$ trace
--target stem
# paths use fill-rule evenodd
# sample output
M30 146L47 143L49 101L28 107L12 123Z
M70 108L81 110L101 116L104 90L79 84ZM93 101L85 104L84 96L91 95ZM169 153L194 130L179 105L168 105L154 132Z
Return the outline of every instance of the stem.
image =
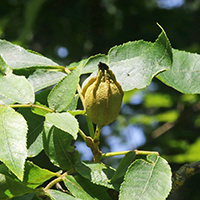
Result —
M28 107L39 108L39 109L47 111L53 113L53 110L49 108L44 107L39 105L33 104L15 104L13 105L8 105L12 108L17 108L24 107Z
M130 152L135 152L136 155L144 155L155 154L159 155L159 153L158 152L150 151L135 150L130 150L126 151L114 152L105 153L101 155L101 159L102 158L113 156L124 155Z
M80 98L82 102L83 106L84 108L85 106L85 102L84 98L82 94L82 89L78 83L78 85L77 90Z
M94 141L98 142L99 140L101 130L101 126L100 128L97 124L95 133L94 137Z
M45 192L53 187L55 184L64 180L65 176L71 174L75 172L75 169L72 169L64 173L57 178L50 182L44 189Z
M86 137L87 137L81 129L79 127L79 132L81 136L84 140L85 141L86 141Z
M78 83L77 89L78 93L84 107L84 101L85 103L84 98L82 94L82 90L79 84ZM67 68L65 68L65 72L68 74L72 72Z

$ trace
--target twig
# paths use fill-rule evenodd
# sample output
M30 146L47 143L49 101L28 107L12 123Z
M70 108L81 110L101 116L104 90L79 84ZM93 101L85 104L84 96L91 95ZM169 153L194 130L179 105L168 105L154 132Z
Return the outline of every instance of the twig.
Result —
M52 181L43 189L45 192L50 189L56 184L64 180L65 176L71 174L75 172L75 169L72 169L64 173L57 178Z
M172 192L173 192L181 187L185 181L192 176L198 173L200 173L200 161L199 161L197 162L196 162L188 164L183 165L178 171L174 172L172 179Z
M135 152L136 155L144 155L155 154L159 155L159 153L154 151L149 151L135 150L130 150L126 151L114 152L105 153L101 155L101 159L102 158L113 156L124 155L130 152Z
M27 107L36 108L47 111L48 112L52 112L50 113L54 112L52 109L38 105L34 104L16 104L12 105L8 105L12 108L17 108L24 107L22 108Z

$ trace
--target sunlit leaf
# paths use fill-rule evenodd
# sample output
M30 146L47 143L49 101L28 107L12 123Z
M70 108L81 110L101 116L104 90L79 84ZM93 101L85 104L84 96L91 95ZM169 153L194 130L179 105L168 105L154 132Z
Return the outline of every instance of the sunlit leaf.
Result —
M43 148L42 135L43 125L45 118L37 115L31 112L32 111L28 108L21 108L17 111L20 113L21 113L26 120L28 125L27 143L28 157L33 157L40 153L41 152Z
M23 178L24 170L24 166L25 160L27 156L26 142L27 126L25 119L18 113L13 109L9 107L1 106L0 107L0 132L1 144L0 159L21 181Z
M35 53L28 51L21 47L17 45L15 45L9 42L4 40L0 40L0 53L5 62L13 69L17 69L28 68L38 66L58 66L58 64L47 58Z
M77 138L78 128L78 122L75 117L71 115L71 114L67 112L62 112L64 113L50 113L46 114L45 118L55 126L60 129L72 135L75 140Z
M80 176L75 176L75 177L68 175L69 176L65 176L64 182L66 186L73 195L77 198L85 199L90 200L94 199L103 200L111 200L111 199L107 192L107 188L100 186L95 185L93 184L88 180Z
M120 162L113 177L111 179L112 182L124 176L130 164L134 161L136 153L134 152L136 151L131 151L133 152L130 152L124 156L124 157Z
M107 188L116 189L118 188L118 184L112 184L109 180L111 179L115 172L116 171L112 168L103 164L104 163L94 163L85 161L81 161L83 162L76 163L75 168L76 166L76 169L79 173L80 175L89 180L93 183L99 185L107 187Z
M14 101L18 103L25 103L23 104L29 103L33 103L35 98L33 88L29 81L23 76L18 76L14 74L10 73L8 75L4 75L6 76L0 74L0 86L1 84L0 94L9 99Z
M58 112L60 112L64 110L70 103L74 97L75 95L76 89L78 85L79 81L79 77L81 72L81 67L78 67L61 80L51 91L49 94L48 99L48 103L50 108Z
M173 64L171 68L162 73L158 75L158 78L166 84L170 86L183 93L190 94L200 93L200 71L199 67L200 63L200 55L192 53L190 53L178 50L173 50Z
M40 91L40 90L53 85L59 82L60 80L66 76L67 75L61 72L45 70L46 69L37 69L33 74L28 77L28 81L32 84L33 87L35 92Z
M26 162L25 165L25 170L24 174L23 183L30 188L35 188L43 184L44 182L53 177L57 175L55 173L50 171L46 169L43 169L36 165L31 162Z
M68 194L54 189L51 189L47 191L48 195L53 200L80 200L82 199L76 198Z
M120 191L119 199L122 200L130 200L134 199L135 200L144 199L153 200L157 199L161 200L162 199L164 200L168 195L171 189L171 172L170 168L168 164L164 159L160 157L155 154L151 154L147 156L147 161L143 160L144 159L139 159L132 163L132 164L128 169L124 179L124 181L121 186Z
M124 91L131 90L135 88L139 89L144 88L150 84L153 77L159 73L165 70L170 68L172 64L172 57L171 46L166 34L162 28L162 31L155 42L156 43L150 43L143 41L129 42L122 45L111 48L107 56L107 63L116 76L117 80L121 85ZM84 68L89 69L93 72L96 67L96 71L99 62L102 61L102 56L97 56L99 57L94 57L94 60L92 63L92 57L85 65ZM93 66L88 66L91 61ZM94 72L91 77L95 75Z

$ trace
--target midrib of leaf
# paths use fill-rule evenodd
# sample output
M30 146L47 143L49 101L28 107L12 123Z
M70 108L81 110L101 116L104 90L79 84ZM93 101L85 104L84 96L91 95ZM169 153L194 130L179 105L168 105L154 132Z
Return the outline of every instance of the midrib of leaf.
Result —
M70 183L77 188L81 190L83 190L83 188L78 186L78 185L72 182L68 179L67 178L65 175L65 179Z
M152 164L152 169L147 181L143 190L141 194L140 199L142 200L142 197L145 192L146 189L149 183L150 178L151 179L153 171L157 163L159 157L157 156L156 162L152 163L154 164L150 163ZM150 161L146 161L149 162L150 162ZM151 162L152 162L153 161L151 161Z
M72 166L73 166L73 164L67 153L66 153L64 148L63 147L62 142L60 142L61 141L59 136L59 141L59 142L62 149L62 150L64 153L66 157ZM58 135L59 135L59 134L58 133Z

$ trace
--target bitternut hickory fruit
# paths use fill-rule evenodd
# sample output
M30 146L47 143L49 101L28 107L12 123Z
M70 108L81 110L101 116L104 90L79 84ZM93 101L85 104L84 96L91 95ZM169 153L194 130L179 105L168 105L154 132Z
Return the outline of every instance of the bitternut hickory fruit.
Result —
M124 93L122 89L120 84L117 82L114 74L105 63L100 62L98 65L99 69L96 77L92 77L88 82L83 89L82 94L85 100L84 105L86 112L88 116L94 124L99 125L97 126L102 127L114 121L119 113L121 106Z

